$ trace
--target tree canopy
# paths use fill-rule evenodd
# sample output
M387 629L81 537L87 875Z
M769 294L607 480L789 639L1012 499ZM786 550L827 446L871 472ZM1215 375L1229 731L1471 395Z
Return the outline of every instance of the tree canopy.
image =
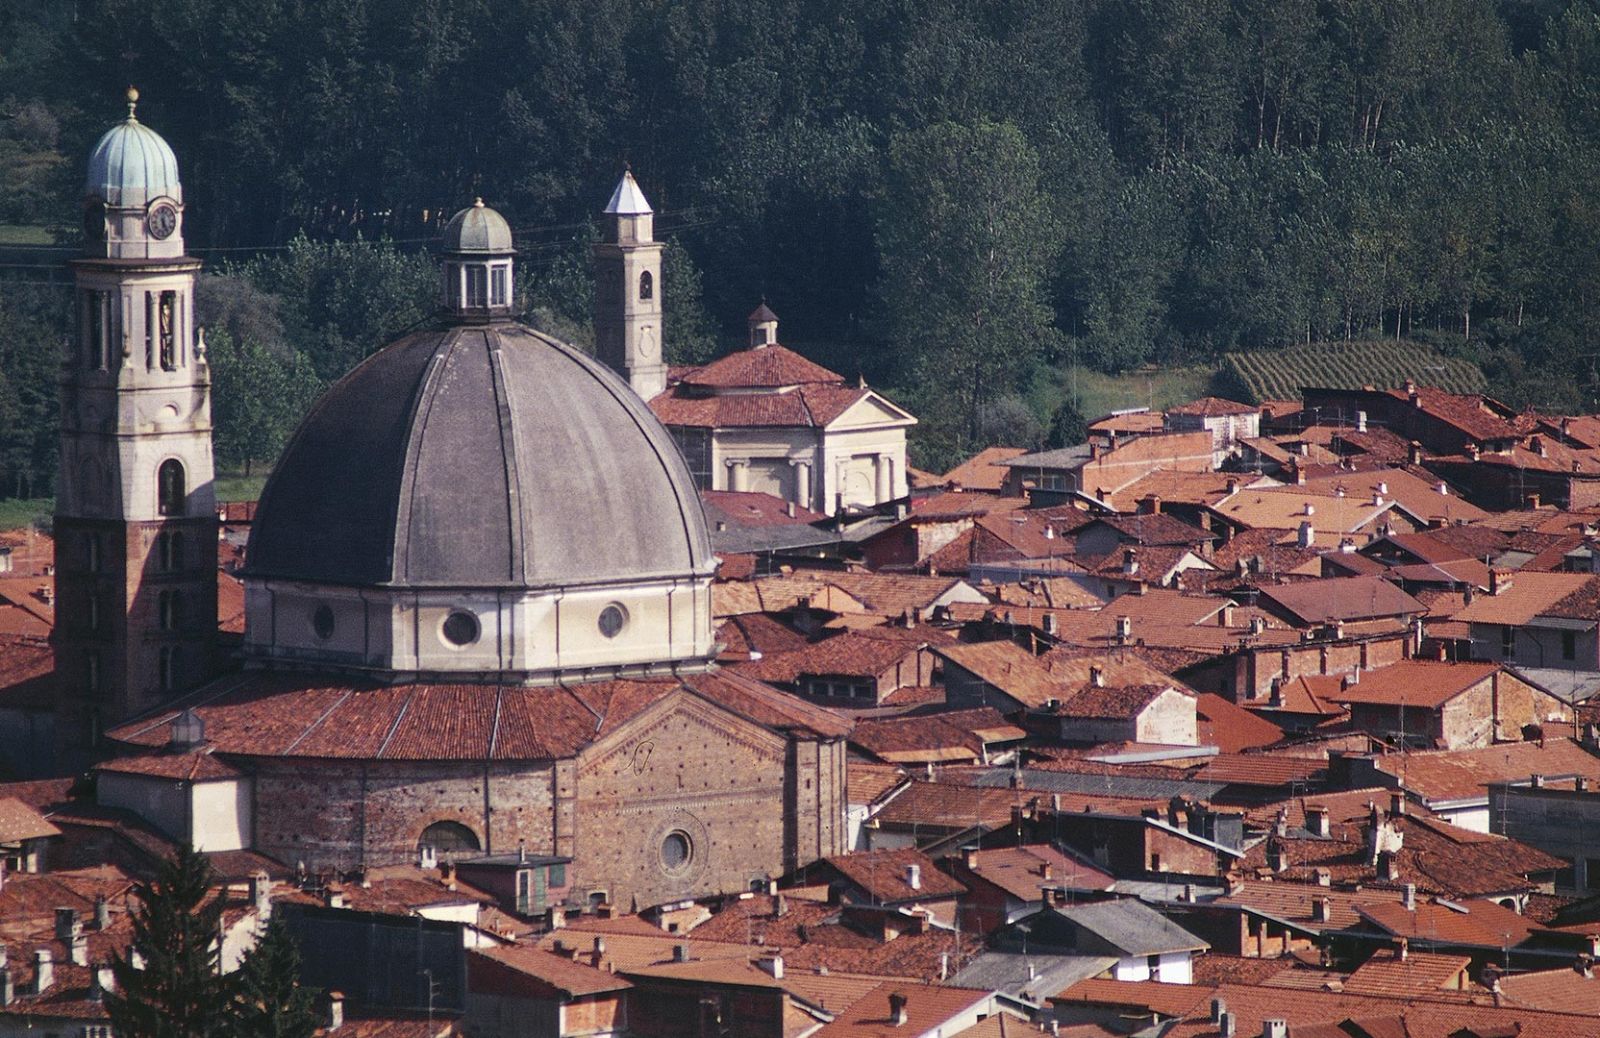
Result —
M73 5L0 3L0 225L47 225L64 248L73 245L82 156L115 117L128 82L142 88L141 116L171 141L183 165L188 243L213 265L238 269L277 303L283 339L326 383L432 307L431 269L419 253L452 211L479 195L511 217L522 250L530 317L581 341L587 320L587 236L624 160L632 162L669 237L668 346L690 361L739 340L743 315L764 295L781 315L787 343L938 410L916 430L923 453L974 434L973 384L987 397L1025 399L1042 427L1061 406L1059 367L1081 362L1114 372L1152 362L1216 364L1223 354L1334 340L1414 339L1481 366L1510 403L1599 408L1600 213L1590 183L1600 156L1600 14L1591 0L626 0L344 0L218 4L205 0L94 0ZM905 183L950 181L953 155L962 163L945 211L965 217L987 191L1016 204L1043 197L1044 209L1005 214L994 257L1013 283L979 383L970 320L927 325L926 356L967 357L954 371L907 357L907 288L932 269L950 271L930 314L972 294L973 238L959 227L920 229L902 210ZM48 446L0 443L0 493L40 486L52 466ZM47 423L51 407L26 362L6 356L0 405ZM49 342L65 334L65 305L30 309L7 284L0 321L47 316ZM33 254L2 248L0 279L38 280Z

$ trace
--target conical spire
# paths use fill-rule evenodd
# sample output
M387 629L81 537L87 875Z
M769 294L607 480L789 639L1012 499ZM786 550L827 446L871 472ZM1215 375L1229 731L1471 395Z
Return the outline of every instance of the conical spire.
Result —
M627 216L653 214L653 210L646 199L633 176L630 168L626 168L616 187L604 212L611 215Z

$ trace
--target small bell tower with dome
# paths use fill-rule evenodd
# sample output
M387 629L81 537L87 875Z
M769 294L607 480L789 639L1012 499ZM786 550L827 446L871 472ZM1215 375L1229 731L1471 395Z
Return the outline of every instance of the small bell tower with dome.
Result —
M458 212L445 227L440 240L443 307L452 319L464 321L506 320L514 315L513 280L514 245L512 233L508 223L497 211L485 205L482 198L477 198L472 205Z
M138 92L129 88L127 117L104 134L89 157L83 204L84 256L74 261L76 329L62 359L59 463L54 528L57 590L56 673L63 689L57 736L64 749L82 751L94 746L103 727L150 708L211 676L217 612L216 517L208 367L193 311L195 280L202 264L185 254L183 191L174 154L165 141L136 117Z
M594 322L596 357L623 376L646 402L666 390L667 369L662 352L662 244L653 239L653 211L629 169L625 169L604 212L603 239L593 246L595 278Z

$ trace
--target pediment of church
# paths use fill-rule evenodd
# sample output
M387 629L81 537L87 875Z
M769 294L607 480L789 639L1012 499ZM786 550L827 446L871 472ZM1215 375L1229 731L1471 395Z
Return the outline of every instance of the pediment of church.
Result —
M909 425L917 423L915 417L873 391L869 391L826 426L827 431L838 431L856 428L869 428L887 425Z
M682 689L656 702L612 732L595 741L578 756L578 776L603 780L611 776L627 781L651 773L676 770L680 764L703 767L735 766L750 758L781 763L786 755L786 741L780 736Z

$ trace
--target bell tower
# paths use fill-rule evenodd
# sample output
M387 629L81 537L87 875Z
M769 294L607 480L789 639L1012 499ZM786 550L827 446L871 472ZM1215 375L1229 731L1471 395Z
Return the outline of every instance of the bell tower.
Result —
M625 170L604 212L603 240L593 246L595 277L594 323L597 358L627 379L636 392L647 401L665 390L667 369L662 356L661 244L653 239L653 212L629 169Z
M203 342L193 323L194 286L201 263L184 254L183 195L175 157L165 141L136 118L137 91L129 89L127 118L103 135L89 158L84 201L85 255L74 261L77 331L64 353L60 383L61 431L54 528L57 593L55 667L62 694L57 723L58 742L70 758L93 749L103 728L155 706L212 675L216 621L218 521L214 499L209 377Z

